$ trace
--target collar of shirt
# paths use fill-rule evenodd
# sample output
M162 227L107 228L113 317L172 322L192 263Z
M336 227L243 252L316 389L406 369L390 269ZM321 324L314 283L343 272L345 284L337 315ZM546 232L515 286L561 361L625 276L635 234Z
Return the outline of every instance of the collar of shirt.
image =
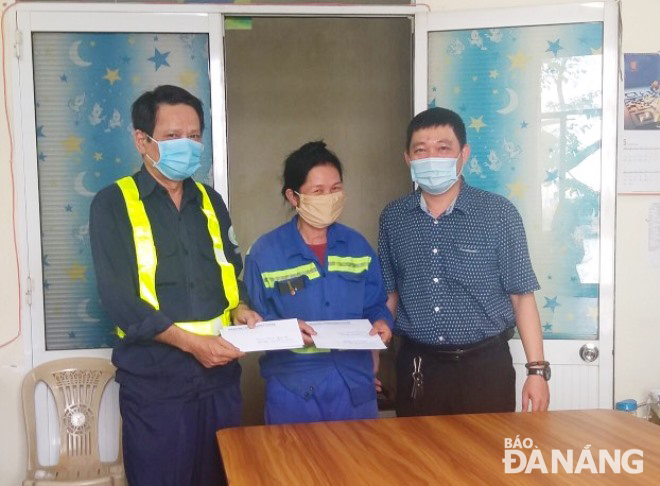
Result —
M474 196L475 189L466 183L461 175L461 187L457 197L442 215L449 215L456 209L464 213L468 213ZM407 203L407 208L411 211L419 208L426 214L431 215L428 209L426 202L423 197L421 189L417 188L409 197Z
M434 218L435 220L435 218L432 214L428 208L426 201L423 196L423 195L420 190L419 203L419 207L428 215ZM453 210L457 201L456 197L447 208L442 215L450 215Z
M298 215L295 215L288 224L287 231L291 240L289 241L295 241L295 245L288 245L289 256L303 256L310 260L314 260L314 255L312 251L304 240L297 227ZM330 255L330 250L334 248L337 244L346 243L346 236L344 231L341 231L341 225L334 223L328 227L327 238L327 246L326 255Z
M136 181L141 201L148 197L156 191L161 191L161 194L169 196L166 189L158 183L154 177L149 173L144 164L143 164L136 177ZM182 205L193 202L201 203L201 194L191 177L183 180L183 190Z

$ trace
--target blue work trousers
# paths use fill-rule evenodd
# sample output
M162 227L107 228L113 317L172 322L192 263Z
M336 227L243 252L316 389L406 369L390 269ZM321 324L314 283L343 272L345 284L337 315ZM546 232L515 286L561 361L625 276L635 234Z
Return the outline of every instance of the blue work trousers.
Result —
M241 395L238 383L220 388L216 391L199 396L171 399L150 399L121 385L119 401L123 424L123 447L125 471L129 486L218 486L226 483L216 439L216 430L241 424Z
M266 394L265 417L266 424L282 424L378 418L377 400L373 399L355 406L352 402L348 388L338 371L334 369L330 374L317 384L308 388L304 393L297 393L285 387L279 379L275 376L268 377L266 383Z

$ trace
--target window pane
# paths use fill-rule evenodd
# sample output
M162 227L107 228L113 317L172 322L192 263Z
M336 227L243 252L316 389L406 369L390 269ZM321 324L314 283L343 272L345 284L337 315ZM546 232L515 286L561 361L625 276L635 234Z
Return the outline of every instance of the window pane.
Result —
M210 85L208 71L208 36L203 34L57 33L33 33L33 46L39 186L46 344L47 350L107 347L113 342L112 326L102 311L97 293L88 235L89 206L95 193L116 180L139 169L141 160L133 144L130 110L132 102L142 93L162 84L173 84L186 88L204 102L206 127L203 139L205 146L201 167L195 176L196 180L211 183Z
M602 110L602 57L603 35L602 23L573 24L431 33L429 39L429 105L447 107L458 112L465 119L472 153L462 173L470 184L505 196L517 206L524 220L533 264L542 289L536 295L545 338L594 339L598 337L598 323Z

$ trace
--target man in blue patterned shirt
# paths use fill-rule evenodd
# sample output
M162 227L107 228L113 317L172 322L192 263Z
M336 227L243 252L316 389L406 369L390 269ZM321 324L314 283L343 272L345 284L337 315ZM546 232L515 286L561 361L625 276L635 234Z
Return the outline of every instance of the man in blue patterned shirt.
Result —
M402 339L397 358L397 416L515 411L515 375L508 343L517 325L527 359L528 376L522 391L522 410L546 411L549 401L548 380L550 376L549 364L544 360L542 334L534 293L539 286L531 265L522 220L516 208L504 197L471 187L462 179L461 172L470 154L464 122L455 112L442 108L433 108L417 115L409 124L404 158L419 189L387 205L380 218L379 252L390 309L396 317L395 331Z

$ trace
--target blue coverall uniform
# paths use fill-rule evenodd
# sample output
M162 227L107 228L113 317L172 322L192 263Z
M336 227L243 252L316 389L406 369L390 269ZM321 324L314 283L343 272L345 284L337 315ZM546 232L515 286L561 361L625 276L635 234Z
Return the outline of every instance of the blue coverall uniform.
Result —
M379 262L374 252L364 237L349 227L336 223L328 227L325 262L321 262L304 241L297 228L297 215L291 221L260 237L250 249L246 258L244 279L253 307L266 320L297 318L305 321L355 319L367 318L372 322L383 319L391 328L393 319L386 305L386 299ZM261 358L261 372L266 381L266 422L271 424L373 418L377 417L377 407L372 356L370 351L319 350L313 348L300 351L269 351Z

